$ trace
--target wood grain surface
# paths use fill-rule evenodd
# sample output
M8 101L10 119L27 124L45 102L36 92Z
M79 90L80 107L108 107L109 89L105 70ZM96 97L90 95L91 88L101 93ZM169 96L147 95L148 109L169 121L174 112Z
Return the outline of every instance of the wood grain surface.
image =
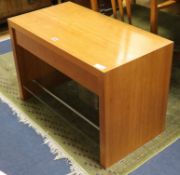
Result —
M50 71L48 66L45 71L41 72L36 66L32 66L32 69L26 68L28 63L34 65L35 59L39 59L78 82L99 96L100 146L100 162L102 166L108 167L162 132L165 127L165 118L171 68L173 46L173 42L158 36L132 26L102 15L98 13L70 2L67 2L57 6L51 7L24 15L9 19L9 23L13 45L17 72L19 80L21 97L26 97L26 93L23 88L24 83L34 78L39 78L40 74L45 74ZM29 57L28 62L24 63L25 57ZM43 63L37 63L41 68Z
M69 2L61 4L55 7L51 7L33 12L10 19L11 25L16 25L19 29L32 37L36 37L39 42L43 42L49 46L60 49L68 53L73 56L76 61L84 62L93 67L97 64L104 65L105 69L101 70L101 72L105 72L121 65L125 64L166 45L171 43L171 41L165 39L152 34L132 26L115 20L78 5ZM53 41L52 38L55 37L59 39L58 41Z

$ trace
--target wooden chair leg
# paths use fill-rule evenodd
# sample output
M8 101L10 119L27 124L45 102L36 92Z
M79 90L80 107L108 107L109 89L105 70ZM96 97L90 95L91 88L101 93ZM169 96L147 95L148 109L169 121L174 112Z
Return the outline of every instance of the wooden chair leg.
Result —
M120 17L123 22L124 20L124 13L123 4L123 0L118 0L119 9L120 13Z
M90 0L91 5L91 9L95 11L96 11L100 10L98 8L98 4L97 0Z
M132 20L130 19L132 19L131 6L131 0L126 0L126 8L128 19L129 24L131 24Z
M111 3L114 17L117 18L117 13L116 8L117 10L116 1L117 0L111 0Z
M150 9L150 31L154 33L157 33L157 29L158 17L158 11L157 4L157 0L151 0Z

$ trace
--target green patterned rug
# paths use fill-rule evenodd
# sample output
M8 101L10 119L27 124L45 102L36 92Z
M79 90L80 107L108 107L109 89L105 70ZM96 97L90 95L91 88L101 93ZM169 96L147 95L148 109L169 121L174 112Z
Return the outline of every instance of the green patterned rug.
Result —
M179 81L180 73L180 69L174 65L173 71L173 75L169 97L166 128L165 132L160 135L131 154L108 169L106 170L101 167L98 162L99 160L98 133L92 131L92 129L85 126L87 132L83 132L83 123L78 121L73 115L74 115L62 106L59 109L59 115L57 115L47 108L34 98L32 98L25 102L20 100L19 97L16 76L12 53L11 52L0 56L0 98L8 104L18 115L20 120L36 130L36 132L42 136L51 149L52 153L55 154L56 159L64 158L65 157L69 159L71 164L72 172L84 174L101 175L120 175L127 174L162 150L177 139L180 135L180 79ZM69 82L61 87L63 92L69 89L73 89L72 93L77 93L78 88L82 92L83 88L75 87L77 83ZM90 102L93 99L89 98Z

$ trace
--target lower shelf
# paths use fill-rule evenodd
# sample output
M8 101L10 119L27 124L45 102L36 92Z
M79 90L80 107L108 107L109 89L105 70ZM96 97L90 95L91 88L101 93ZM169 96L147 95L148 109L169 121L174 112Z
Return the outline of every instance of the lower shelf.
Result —
M85 133L91 138L94 140L95 139L98 143L99 141L99 117L98 98L96 95L89 91L84 88L77 83L71 80L69 80L60 85L59 85L49 88L46 87L37 80L33 80L26 85L28 86L24 86L24 89L29 92L32 96L42 103L54 113L57 115L59 115L69 122L72 122L75 127ZM90 133L86 131L91 131Z

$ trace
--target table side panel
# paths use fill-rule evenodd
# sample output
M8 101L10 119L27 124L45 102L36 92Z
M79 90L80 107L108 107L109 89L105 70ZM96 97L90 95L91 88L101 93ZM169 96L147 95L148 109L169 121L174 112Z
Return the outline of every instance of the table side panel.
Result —
M74 63L70 62L70 58L66 59L66 57L59 55L55 53L51 50L50 49L43 46L34 40L27 36L16 30L16 36L17 44L19 45L34 55L38 56L37 57L58 70L71 78L95 93L98 94L98 77L89 73L87 70L83 69ZM66 56L69 57L69 55Z
M103 87L100 96L100 136L100 146L101 162L103 166L108 167L148 141L162 132L165 127L165 119L167 104L172 56L172 44L142 57L137 60L122 66L109 72L104 78L101 83Z

